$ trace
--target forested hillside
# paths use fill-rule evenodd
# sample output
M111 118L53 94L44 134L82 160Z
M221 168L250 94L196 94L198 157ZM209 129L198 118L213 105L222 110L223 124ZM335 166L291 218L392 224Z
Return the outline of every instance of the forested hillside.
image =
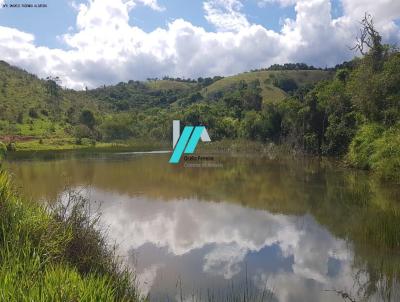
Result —
M245 82L250 85L253 82L260 82L261 95L263 99L263 103L278 102L286 98L287 94L301 87L309 87L317 83L322 80L327 80L332 78L334 73L333 71L320 70L304 70L300 69L284 70L282 65L282 70L258 70L244 73L234 76L225 78L218 81L203 89L202 93L209 98L219 98L228 92L235 90L241 82Z
M175 78L149 79L145 82L134 81L82 91L76 91L62 88L62 82L57 78L40 79L16 67L11 66L5 62L0 62L1 89L0 94L0 135L10 140L33 138L43 139L48 138L75 138L79 141L86 138L95 141L107 141L119 139L137 138L169 140L171 119L180 118L186 123L204 123L210 127L216 139L227 137L234 138L238 136L238 124L246 111L260 111L265 104L280 102L299 88L311 87L318 81L332 77L332 72L320 70L286 70L262 71L254 71L230 77L199 78L195 80ZM217 121L221 117L226 119L222 122Z

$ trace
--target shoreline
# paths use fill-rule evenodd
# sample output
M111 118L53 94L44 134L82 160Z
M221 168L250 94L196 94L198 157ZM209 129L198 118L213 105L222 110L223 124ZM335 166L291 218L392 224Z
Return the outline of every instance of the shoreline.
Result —
M49 159L54 158L60 155L101 153L107 154L114 153L147 152L153 152L163 150L163 152L172 151L171 142L161 141L146 141L142 139L134 139L121 141L88 143L82 144L72 144L72 139L49 140L54 144L46 143L39 144L39 139L26 142L18 142L15 144L16 150L7 152L6 159L11 160L28 159L37 157ZM346 160L346 156L338 157L310 154L291 147L286 144L279 144L237 139L233 140L224 139L219 141L199 145L196 151L199 155L204 155L211 154L215 155L228 154L231 156L258 156L267 157L270 159L297 159L304 158L322 160L328 160L341 168L364 171L372 175L381 179L384 183L397 184L397 180L386 179L385 175L381 175L372 169L363 169L352 165ZM64 145L59 142L69 142Z

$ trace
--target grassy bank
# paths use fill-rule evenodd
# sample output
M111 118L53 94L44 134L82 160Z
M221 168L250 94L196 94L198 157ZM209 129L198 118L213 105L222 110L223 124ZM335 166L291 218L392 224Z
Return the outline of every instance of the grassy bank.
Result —
M138 294L134 285L134 279L132 274L120 264L111 248L107 245L105 236L96 227L97 218L90 218L85 208L85 201L76 196L71 196L66 205L59 203L51 211L35 203L30 203L19 198L13 190L8 176L4 171L0 171L0 301L139 301Z
M146 141L137 139L125 140L121 140L109 142L96 142L92 140L83 139L78 143L74 138L53 138L49 139L36 139L25 141L16 142L6 145L10 153L27 153L47 151L52 151L56 152L60 151L81 150L108 151L106 150L117 151L124 150L137 151L147 151L165 149L170 147L168 143L160 141L152 141L154 140Z

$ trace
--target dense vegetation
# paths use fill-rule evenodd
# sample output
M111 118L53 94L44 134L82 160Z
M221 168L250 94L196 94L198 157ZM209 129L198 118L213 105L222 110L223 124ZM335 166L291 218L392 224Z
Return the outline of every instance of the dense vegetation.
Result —
M66 205L60 203L50 211L36 203L28 202L20 199L12 190L8 177L5 172L0 170L0 301L135 301L139 300L133 281L131 273L122 267L115 257L113 250L108 247L105 236L96 228L96 219L90 218L89 214L85 209L85 201L80 197L71 195Z
M363 21L362 38L357 46L363 56L329 69L320 69L304 64L274 65L269 68L240 74L236 76L192 79L170 78L150 79L146 82L131 81L79 92L61 88L58 78L39 79L4 62L0 64L0 135L9 142L27 139L31 136L36 139L36 145L49 143L58 144L94 145L99 142L109 142L132 139L150 140L170 142L171 136L171 120L180 119L183 124L202 124L207 126L214 141L222 139L244 139L285 144L294 149L313 154L343 157L354 167L374 170L384 178L400 181L400 126L397 121L400 116L400 54L397 49L382 44L380 35L373 27L372 20L366 17ZM25 143L14 144L8 143L8 149L12 150ZM23 137L9 137L10 133Z

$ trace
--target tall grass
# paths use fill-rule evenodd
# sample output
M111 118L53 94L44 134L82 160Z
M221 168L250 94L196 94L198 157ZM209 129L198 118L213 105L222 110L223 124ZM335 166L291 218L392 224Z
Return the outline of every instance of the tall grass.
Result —
M108 247L104 234L95 227L97 221L96 217L91 217L85 209L85 201L79 197L71 197L66 204L59 204L50 211L35 203L30 203L20 199L12 189L8 175L4 171L0 171L0 301L139 301L139 296L135 286L133 274L120 263L115 256L114 251Z
M351 144L347 155L347 159L350 164L358 168L366 169L370 169L375 172L380 178L400 183L400 123L390 128L386 129L376 124L367 124L362 126L357 133Z
M7 151L7 149L4 143L0 142L0 164L1 166L1 161L5 158Z
M275 289L271 287L267 282L264 288L261 288L252 282L247 274L247 265L245 279L235 283L233 280L227 281L226 286L222 286L218 288L193 289L190 291L183 289L182 280L178 278L176 285L176 294L172 297L167 295L163 297L151 297L151 300L156 302L161 301L192 302L221 302L219 301L228 302L265 302L276 301L275 292L274 294Z

